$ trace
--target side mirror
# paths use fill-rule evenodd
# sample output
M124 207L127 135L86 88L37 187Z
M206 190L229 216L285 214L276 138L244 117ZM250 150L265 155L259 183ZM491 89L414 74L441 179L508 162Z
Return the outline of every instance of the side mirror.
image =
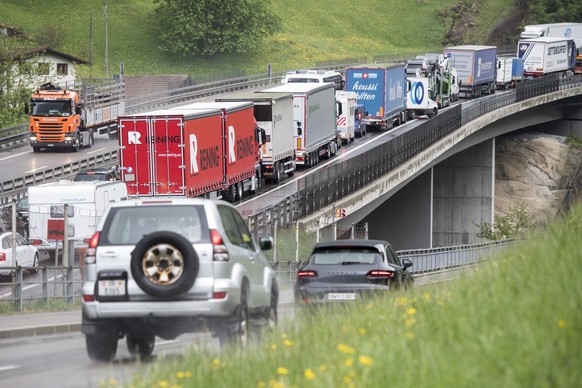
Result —
M261 236L259 239L259 246L261 250L271 250L273 247L273 238L269 236Z
M409 268L409 267L413 266L413 264L411 260L406 258L402 260L402 264L405 269Z
M78 106L76 106L75 109L75 113L77 114L81 114L81 108Z
M24 106L24 110L25 114L29 114L30 108L29 110L29 105L27 102Z

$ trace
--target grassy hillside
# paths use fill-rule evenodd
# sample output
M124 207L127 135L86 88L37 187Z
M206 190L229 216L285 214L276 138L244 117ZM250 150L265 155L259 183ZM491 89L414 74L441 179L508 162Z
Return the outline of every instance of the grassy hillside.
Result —
M142 375L136 374L130 386L137 387L494 387L576 387L582 380L582 311L579 307L582 296L579 280L582 276L582 254L579 247L582 236L582 207L578 206L567 218L559 221L546 233L514 247L463 277L427 288L419 287L407 294L398 293L382 298L301 317L283 325L247 351L193 351L185 357L163 357L146 365ZM117 381L104 379L102 386L117 386Z
M174 74L189 74L195 78L212 75L255 74L265 72L269 63L273 64L273 72L312 66L324 63L339 63L360 60L365 62L395 55L413 55L442 48L442 38L449 27L436 13L452 4L457 0L426 0L406 1L390 0L334 1L332 7L327 0L299 0L292 2L281 0L272 0L272 9L283 19L283 31L265 41L262 48L256 52L235 56L221 55L211 65L201 58L178 58L159 50L160 43L152 26L156 6L152 0L115 0L108 3L108 52L109 74L118 73L120 60L125 63L125 75ZM18 27L38 42L51 37L58 43L54 48L86 60L90 60L90 21L93 14L93 67L82 67L79 74L83 77L101 77L105 75L105 27L103 1L81 0L73 2L62 0L0 0L0 23ZM485 39L487 32L509 6L501 0L489 0L480 4L474 16L477 21L477 32L472 31L475 40Z

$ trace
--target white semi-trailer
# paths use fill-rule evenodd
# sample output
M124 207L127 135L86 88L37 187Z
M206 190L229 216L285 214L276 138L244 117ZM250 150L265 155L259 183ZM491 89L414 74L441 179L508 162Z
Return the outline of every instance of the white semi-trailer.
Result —
M303 83L289 83L260 91L258 94L269 93L293 93L293 110L295 155L296 163L307 167L317 165L320 159L330 158L336 154L339 140L336 127L336 105L334 85L330 83L319 84Z

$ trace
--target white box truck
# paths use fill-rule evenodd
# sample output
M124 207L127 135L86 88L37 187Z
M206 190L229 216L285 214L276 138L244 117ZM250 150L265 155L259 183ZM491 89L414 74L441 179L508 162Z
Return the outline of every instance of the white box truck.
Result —
M526 39L547 37L564 38L568 39L569 38L573 39L578 49L582 48L582 23L577 23L564 22L560 23L541 24L531 25L526 25L520 35L520 39Z
M572 39L557 38L549 37L525 39L519 40L517 48L517 56L524 60L524 77L539 77L547 74L556 73L573 73L576 54L575 53L575 45Z
M335 95L337 103L337 130L343 144L346 144L355 140L355 126L357 102L357 92L339 91L336 90Z
M283 179L283 175L293 176L296 167L295 160L295 148L293 138L293 93L260 93L249 91L244 91L231 94L227 97L217 98L216 102L253 102L254 115L258 127L265 131L265 143L260 146L261 176L269 183L278 183Z
M119 181L57 181L33 186L28 188L29 209L29 240L40 240L43 245L48 243L50 257L55 256L64 239L65 223L65 208L66 206L68 241L74 241L76 247L87 245L85 241L94 234L97 225L106 207L112 202L124 200L128 197L126 183Z
M524 62L522 58L514 57L497 57L497 70L496 81L497 89L506 89L510 87L515 87L516 83L520 82L523 78L524 66Z
M332 157L336 154L339 141L337 134L336 107L334 84L328 83L318 84L302 83L289 83L260 91L259 93L293 93L293 117L295 125L293 137L294 137L296 164L308 167L318 164L319 160Z

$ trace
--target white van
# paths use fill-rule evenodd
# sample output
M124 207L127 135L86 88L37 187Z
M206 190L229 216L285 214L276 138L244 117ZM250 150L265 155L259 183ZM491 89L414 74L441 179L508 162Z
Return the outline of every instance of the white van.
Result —
M92 236L106 207L111 203L128 199L126 183L119 181L59 181L28 187L29 215L29 239L34 243L43 245L47 243L50 247L49 253L53 258L57 252L57 241L64 241L65 219L65 205L67 209L68 228L67 233L69 241L75 241L75 246L81 246L86 244L85 240Z
M355 125L357 101L357 93L352 91L336 91L335 94L336 100L338 104L337 121L337 130L343 144L347 144L355 140Z

